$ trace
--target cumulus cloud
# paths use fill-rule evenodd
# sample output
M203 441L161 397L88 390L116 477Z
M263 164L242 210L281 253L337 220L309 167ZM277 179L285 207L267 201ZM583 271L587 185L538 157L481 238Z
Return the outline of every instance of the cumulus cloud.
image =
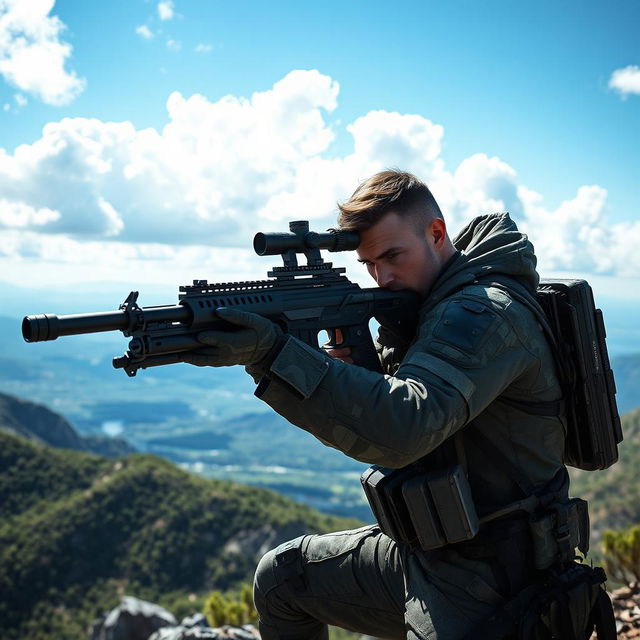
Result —
M254 279L266 270L265 258L260 258L249 248L239 248L199 246L173 246L166 244L146 243L138 244L114 241L107 244L100 241L73 238L63 234L51 235L15 229L5 229L2 233L3 241L0 245L0 274L4 267L12 265L17 277L19 264L20 281L24 284L36 283L40 286L44 283L97 282L125 282L163 285L175 289L177 283L184 284L196 279L207 279L211 282Z
M60 39L66 27L58 17L49 15L56 0L32 0L28 3L21 0L0 0L0 74L7 82L23 91L36 95L47 104L56 105L68 104L84 89L85 81L77 76L75 72L66 70L65 65L72 52L72 46Z
M152 129L136 130L132 123L109 123L93 119L69 118L45 126L42 137L32 145L19 146L12 155L0 149L0 198L25 204L35 209L47 207L60 212L61 216L45 225L46 231L96 238L117 237L134 242L192 243L210 238L221 244L238 244L238 233L249 231L259 218L285 218L295 212L299 218L308 203L299 201L279 213L273 209L278 196L296 193L296 177L299 172L309 176L309 167L334 139L320 112L335 108L338 84L317 72L292 72L267 91L255 93L250 99L226 96L214 103L197 94L188 98L174 92L167 101L169 121L161 133ZM315 213L327 215L335 201L328 201L326 208Z
M430 184L453 232L477 214L508 210L535 243L542 269L640 275L640 223L609 223L606 190L598 185L585 185L554 210L546 205L542 195L520 183L516 170L500 158L475 153L450 171L442 160L443 127L422 116L377 110L364 114L345 127L354 142L350 152L339 156L330 151L337 131L329 119L337 104L339 83L317 71L292 71L268 89L246 98L228 95L213 102L201 95L171 94L167 101L168 122L162 130L136 128L130 123L103 122L95 119L69 118L47 125L39 141L18 147L12 154L0 149L0 226L13 233L12 256L36 252L69 260L86 252L68 247L117 247L124 259L145 260L142 251L151 251L155 264L194 254L189 247L249 247L255 231L284 230L289 219L310 219L314 228L323 229L335 223L335 204L349 195L360 180L393 165L414 172Z
M612 74L609 81L609 87L619 92L624 98L631 94L640 95L640 67L635 65L629 65L627 67L615 70Z
M153 38L154 36L153 32L150 29L147 25L139 25L135 30L137 34L141 36L144 39L148 40Z
M164 0L158 3L157 8L159 18L164 21L170 20L174 17L175 13L175 9L174 4L171 0Z
M34 209L22 202L14 202L6 200L0 200L0 227L11 228L36 228L47 224L60 218L60 213L47 208Z

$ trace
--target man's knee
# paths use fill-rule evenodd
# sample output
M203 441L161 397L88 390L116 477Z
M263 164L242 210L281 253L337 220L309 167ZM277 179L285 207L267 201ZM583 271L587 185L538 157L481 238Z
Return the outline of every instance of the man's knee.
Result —
M254 604L261 617L267 616L267 600L282 600L285 596L284 592L285 583L301 580L302 568L301 544L304 535L283 544L267 553L262 557L257 566L254 579Z
M255 572L253 590L254 588L254 602L256 609L261 616L266 613L266 595L277 586L274 571L275 554L276 550L272 549L263 556L258 564Z

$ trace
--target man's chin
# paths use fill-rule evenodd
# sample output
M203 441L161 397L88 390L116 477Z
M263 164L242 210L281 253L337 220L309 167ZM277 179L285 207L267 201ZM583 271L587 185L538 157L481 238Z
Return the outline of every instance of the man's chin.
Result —
M386 288L390 291L394 292L401 291L412 291L412 292L420 294L420 291L413 287L402 284L393 284L387 287Z

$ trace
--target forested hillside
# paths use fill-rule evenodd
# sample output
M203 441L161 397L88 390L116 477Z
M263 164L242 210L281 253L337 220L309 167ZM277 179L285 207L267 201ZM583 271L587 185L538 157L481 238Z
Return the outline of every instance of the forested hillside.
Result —
M622 416L622 426L624 439L619 448L620 457L617 463L607 470L587 472L571 469L571 494L588 500L592 527L592 539L594 543L599 541L603 530L607 528L620 528L640 523L640 408Z
M116 461L74 451L54 449L0 432L0 637L4 640L22 639L83 638L90 621L102 611L114 606L123 592L167 604L191 594L202 594L214 589L225 589L251 579L257 557L273 545L302 533L335 530L359 524L355 521L325 516L271 492L221 481L203 479L182 471L168 462L149 455L135 455Z

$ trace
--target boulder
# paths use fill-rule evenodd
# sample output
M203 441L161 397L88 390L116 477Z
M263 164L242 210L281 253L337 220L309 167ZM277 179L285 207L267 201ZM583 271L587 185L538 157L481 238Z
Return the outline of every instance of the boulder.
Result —
M147 640L151 634L164 627L173 627L177 626L177 621L171 613L158 605L129 596L124 596L119 606L112 610L101 624L95 625L92 631L91 640Z

